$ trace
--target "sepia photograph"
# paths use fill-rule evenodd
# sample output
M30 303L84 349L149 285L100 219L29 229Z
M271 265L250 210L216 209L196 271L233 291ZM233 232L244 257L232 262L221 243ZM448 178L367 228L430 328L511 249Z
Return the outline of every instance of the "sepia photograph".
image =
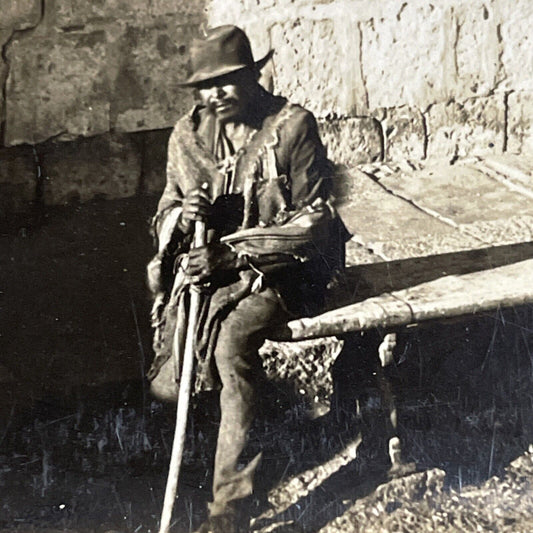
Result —
M533 40L533 0L0 0L0 533L530 533L533 529Z

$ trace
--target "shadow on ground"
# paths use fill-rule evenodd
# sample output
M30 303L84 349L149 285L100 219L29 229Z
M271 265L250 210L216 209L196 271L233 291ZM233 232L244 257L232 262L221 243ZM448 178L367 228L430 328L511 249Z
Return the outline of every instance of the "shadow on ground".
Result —
M140 197L52 210L1 235L2 305L0 377L0 529L27 531L157 531L174 425L174 408L151 400L141 376L150 360L149 298L144 282L144 268L153 250L147 224L155 206L155 197ZM395 363L386 371L394 386L398 405L399 431L407 461L415 461L421 471L438 467L446 471L446 487L458 490L498 474L533 441L532 352L533 309L525 307L459 321L433 323L400 331ZM281 480L316 471L361 434L363 438L355 458L318 482L312 475L293 494L278 517L281 522L296 520L307 532L316 532L387 479L385 412L375 378L376 350L382 331L372 335L347 337L333 371L335 386L330 412L316 419L309 419L306 402L286 383L273 384L262 410L263 418L251 435L251 450L264 449L263 465L258 473L258 493L265 494ZM202 520L210 493L211 462L217 427L217 395L195 399L173 531L190 532ZM443 271L442 257L431 267L425 259L408 264L366 266L350 271L360 279L358 295L400 287L407 271L412 280L425 281ZM525 246L494 251L502 263L524 258L530 252ZM466 265L447 258L457 271L472 270L478 255ZM251 504L255 515L265 510L265 500L257 497Z

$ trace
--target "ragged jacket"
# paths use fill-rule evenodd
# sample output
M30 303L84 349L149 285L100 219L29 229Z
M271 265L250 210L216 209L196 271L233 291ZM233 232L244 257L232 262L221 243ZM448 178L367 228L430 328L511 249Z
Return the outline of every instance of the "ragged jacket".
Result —
M184 196L192 189L202 187L207 189L214 203L215 215L208 233L208 241L220 240L248 258L251 267L221 286L211 286L209 290L207 318L202 322L206 327L200 347L211 345L217 340L209 337L209 327L221 309L233 305L242 297L265 284L276 288L288 302L300 302L299 313L310 313L315 310L311 304L320 301L320 294L334 270L342 266L346 231L330 205L331 169L312 114L299 106L288 103L285 99L262 90L247 143L231 157L221 161L216 158L217 121L206 109L198 106L176 124L169 141L166 185L153 221L153 229L158 241L158 253L148 268L150 285L155 294L153 317L155 360L148 376L153 380L170 354L172 333L176 326L175 314L179 314L179 289L176 285L176 259L188 251L191 239L181 233L176 224ZM261 267L254 267L254 261L259 260Z

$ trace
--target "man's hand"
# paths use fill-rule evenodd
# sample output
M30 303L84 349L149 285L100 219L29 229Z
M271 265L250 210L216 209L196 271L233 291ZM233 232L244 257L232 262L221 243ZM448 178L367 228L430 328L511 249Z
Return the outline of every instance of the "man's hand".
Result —
M190 249L188 265L186 271L188 275L197 277L200 282L210 277L217 272L233 270L241 268L244 263L243 259L238 257L237 253L232 250L227 245L219 243L211 243L206 246Z
M211 215L212 209L211 200L208 194L205 190L199 188L191 191L187 194L183 200L182 207L182 211L177 222L179 229L185 234L191 234L194 230L194 221L207 221L207 218Z

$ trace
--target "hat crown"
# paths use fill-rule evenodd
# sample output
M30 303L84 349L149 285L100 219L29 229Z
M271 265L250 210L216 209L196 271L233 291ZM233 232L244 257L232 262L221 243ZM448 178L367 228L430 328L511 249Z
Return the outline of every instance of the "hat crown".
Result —
M254 67L255 63L253 57L249 40L244 31L234 25L227 25L209 29L205 33L205 38L192 40L191 49L191 61L193 73L191 79L203 80L208 79L246 67Z

